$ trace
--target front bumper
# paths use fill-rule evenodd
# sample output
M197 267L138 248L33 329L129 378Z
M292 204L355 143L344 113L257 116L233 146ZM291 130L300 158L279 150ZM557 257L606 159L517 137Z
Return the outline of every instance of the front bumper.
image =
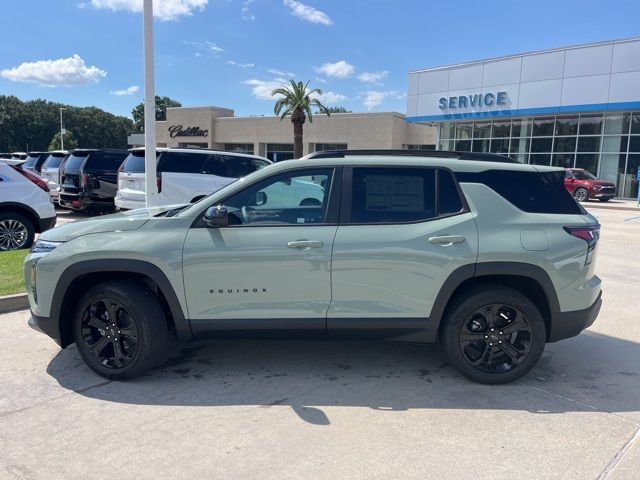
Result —
M549 342L554 342L575 336L593 324L599 313L602 303L602 293L600 292L595 302L588 308L581 310L563 312L559 312L553 315L549 338Z
M28 320L29 327L50 337L59 345L61 346L61 334L59 328L59 324L52 319L48 317L37 316L31 311L31 316Z
M42 233L54 227L56 223L57 219L58 218L54 215L53 217L45 218L40 218L38 221L38 233Z

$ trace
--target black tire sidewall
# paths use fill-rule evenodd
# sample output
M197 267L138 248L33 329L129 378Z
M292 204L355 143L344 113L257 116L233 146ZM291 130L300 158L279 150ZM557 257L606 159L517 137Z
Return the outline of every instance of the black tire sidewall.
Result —
M447 360L461 373L466 377L477 382L488 384L500 384L512 382L520 378L531 370L538 361L544 350L546 342L546 329L543 317L530 299L516 290L506 287L497 286L485 288L476 289L456 299L447 315L440 339ZM531 326L532 332L532 342L530 351L522 363L508 372L497 374L486 373L478 370L468 363L464 356L459 344L459 337L463 324L473 312L482 307L490 304L502 304L513 307L521 311Z
M17 250L31 247L34 241L35 235L35 228L32 221L30 219L19 213L10 211L8 212L0 213L0 221L7 220L14 220L18 221L24 225L27 230L27 239L24 245L18 249L4 250L0 250L1 251L6 251Z
M145 287L135 282L125 281L121 282L113 281L99 284L92 287L83 295L75 310L73 320L73 332L76 345L84 361L93 371L106 378L114 380L129 379L140 375L162 362L168 341L168 327L161 307L156 297ZM89 351L89 347L83 342L81 328L83 315L91 304L100 299L112 299L123 305L134 319L138 332L138 345L136 353L130 363L124 367L117 369L109 368L99 363L98 359Z

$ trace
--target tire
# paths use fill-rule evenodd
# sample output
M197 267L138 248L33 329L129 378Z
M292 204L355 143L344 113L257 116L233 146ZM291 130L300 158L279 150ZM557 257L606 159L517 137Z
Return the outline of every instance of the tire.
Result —
M599 201L602 202L607 202L611 200L611 198L600 198Z
M35 229L31 220L20 213L14 212L5 212L0 214L0 251L14 250L31 247L33 243L35 234Z
M123 281L109 281L98 284L88 289L78 302L73 319L74 340L85 363L94 371L107 379L116 380L130 379L143 374L161 363L165 358L169 336L167 321L157 298L150 290L138 282L127 280ZM111 324L114 311L117 320ZM116 306L109 311L108 305ZM92 352L92 347L97 348L96 352ZM121 355L116 355L116 348Z
M574 194L574 198L578 201L582 202L584 201L588 201L588 191L584 188L580 187L575 190Z
M494 284L473 288L456 297L448 308L440 336L441 345L447 359L462 375L476 382L487 384L505 384L519 379L533 368L542 354L546 343L546 329L544 321L538 309L530 299L518 291L499 284ZM484 363L488 359L492 360L496 365ZM497 306L493 311L488 310L489 306ZM491 327L490 318L493 318L493 331ZM520 324L524 328L515 330Z

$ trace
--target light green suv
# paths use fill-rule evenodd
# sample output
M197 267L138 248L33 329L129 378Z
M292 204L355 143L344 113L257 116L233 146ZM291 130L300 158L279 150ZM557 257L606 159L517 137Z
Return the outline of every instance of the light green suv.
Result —
M506 383L521 377L535 365L547 343L574 336L593 323L601 306L601 282L594 272L600 225L563 189L564 169L520 164L500 156L446 152L341 152L324 153L317 158L277 163L253 173L194 204L145 209L68 224L42 234L24 263L31 313L30 325L52 337L63 348L75 343L88 366L105 378L122 379L136 376L163 362L169 339L186 340L209 337L265 337L319 339L355 339L439 343L450 363L468 378L485 383ZM299 191L315 192L308 198L300 198Z

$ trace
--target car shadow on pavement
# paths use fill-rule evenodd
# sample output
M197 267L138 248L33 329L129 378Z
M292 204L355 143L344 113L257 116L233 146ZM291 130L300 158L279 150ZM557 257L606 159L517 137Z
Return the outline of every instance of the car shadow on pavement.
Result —
M390 411L414 409L510 409L546 414L603 410L611 412L636 412L640 410L640 348L637 343L595 333L586 332L576 338L549 345L537 367L519 382L498 386L480 385L467 380L443 362L437 348L414 344L359 342L299 342L243 340L221 340L174 345L164 365L142 377L124 382L109 382L90 371L81 360L75 346L59 352L49 365L47 371L63 387L88 397L117 403L174 406L206 406L252 405L268 408L285 405L291 407L298 416L309 423L325 425L330 422L322 410L322 406L355 406Z

